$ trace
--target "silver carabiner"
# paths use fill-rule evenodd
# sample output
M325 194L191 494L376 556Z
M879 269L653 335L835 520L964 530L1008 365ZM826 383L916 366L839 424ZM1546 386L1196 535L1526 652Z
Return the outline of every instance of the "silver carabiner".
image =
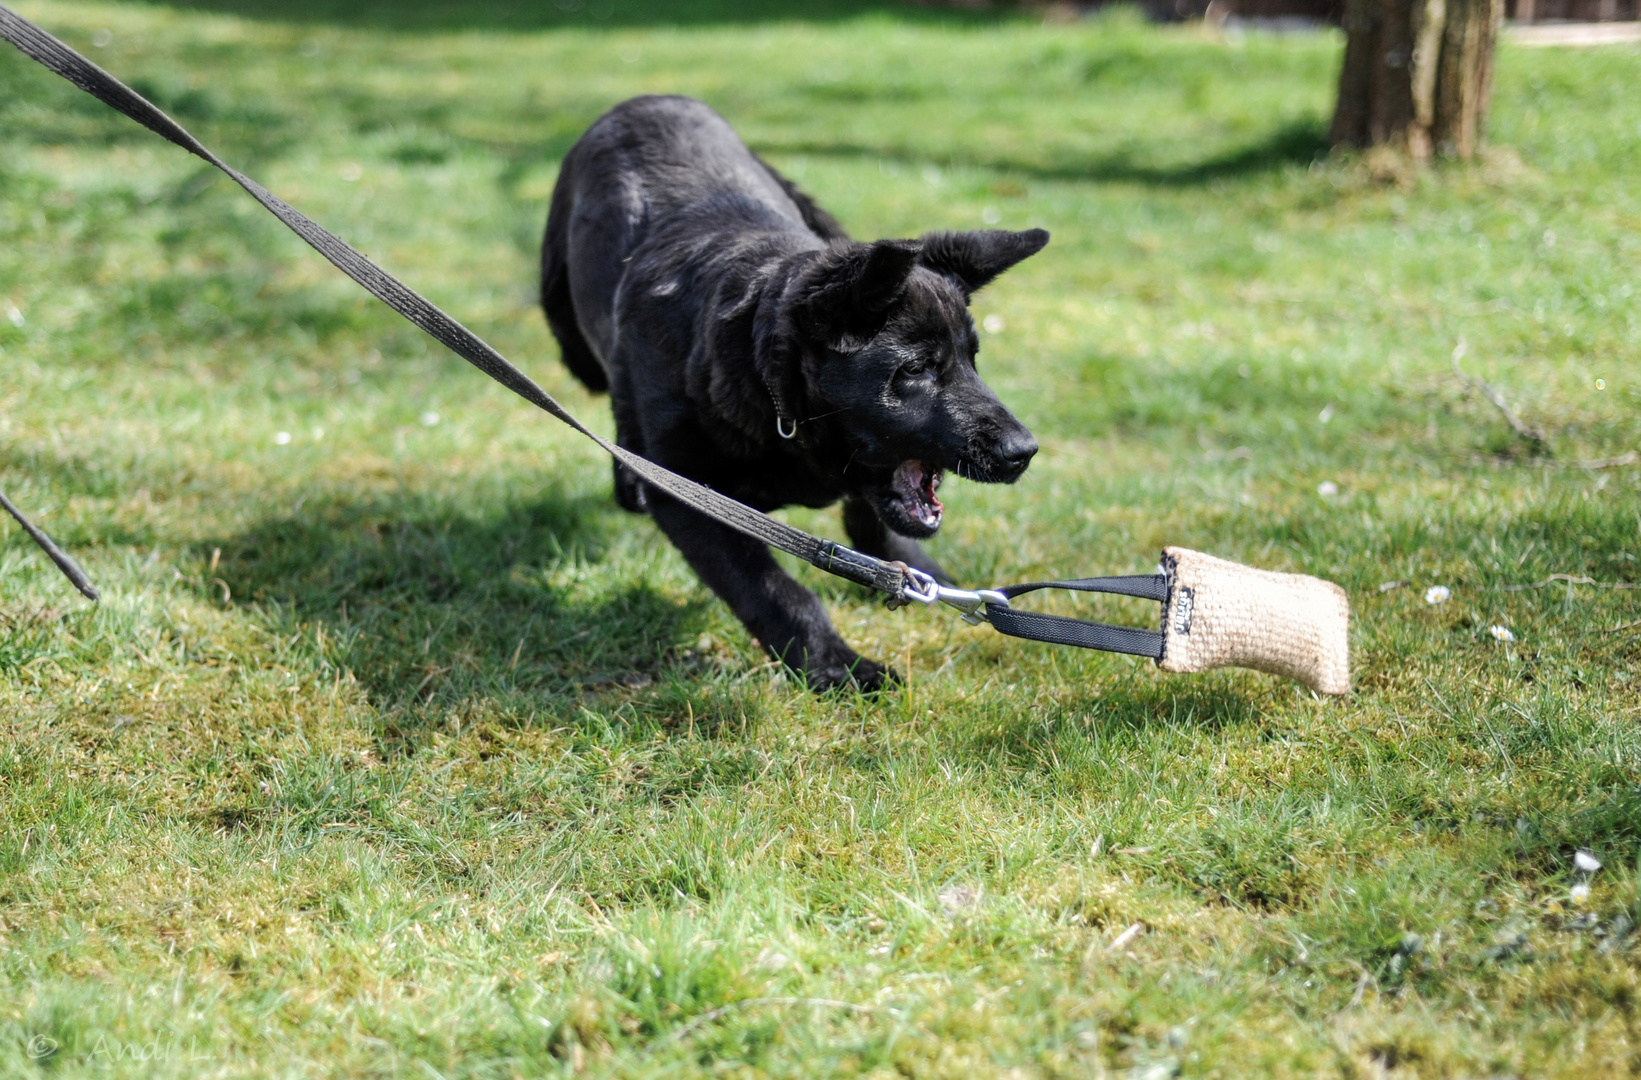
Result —
M906 572L907 584L903 593L905 598L929 605L939 602L957 608L965 622L974 625L986 620L985 609L988 604L1008 608L1011 604L1006 596L994 590L969 591L940 585L930 574L914 568L908 568Z
M930 606L938 600L941 587L933 577L925 572L909 566L904 570L906 581L902 594L902 601L914 600Z
M974 626L986 620L986 605L995 605L1006 608L1010 606L1008 598L996 590L982 590L974 591L943 587L939 587L938 600L960 610L962 620Z

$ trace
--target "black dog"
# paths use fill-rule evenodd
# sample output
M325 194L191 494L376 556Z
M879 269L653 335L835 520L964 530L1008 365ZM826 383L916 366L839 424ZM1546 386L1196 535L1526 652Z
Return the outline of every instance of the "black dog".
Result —
M640 97L619 105L594 124L566 156L552 199L543 252L542 304L567 366L589 389L610 391L620 445L763 511L794 504L820 508L842 498L845 527L856 549L944 576L914 540L935 534L943 512L936 493L945 469L977 481L1014 482L1039 446L976 374L977 337L966 307L970 294L1048 243L1046 231L934 233L920 239L852 243L835 220L745 146L721 117L701 103L682 97ZM817 597L782 571L765 547L651 489L618 465L616 497L630 511L648 510L703 580L724 599L761 643L819 691L850 681L871 691L895 675L852 650L835 631Z

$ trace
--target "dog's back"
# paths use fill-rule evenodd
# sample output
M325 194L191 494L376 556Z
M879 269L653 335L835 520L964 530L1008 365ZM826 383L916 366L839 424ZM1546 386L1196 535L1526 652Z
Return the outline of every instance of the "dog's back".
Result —
M812 243L845 238L842 228L799 190L750 151L721 116L701 102L678 96L645 96L622 103L598 120L566 155L552 199L543 251L542 304L567 366L592 391L608 390L607 360L613 346L615 298L628 260L656 224L723 197L756 204L772 224L807 234Z

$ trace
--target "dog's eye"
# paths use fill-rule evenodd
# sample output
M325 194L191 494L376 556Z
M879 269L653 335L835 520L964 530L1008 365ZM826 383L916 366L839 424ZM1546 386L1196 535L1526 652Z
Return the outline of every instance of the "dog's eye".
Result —
M912 360L902 365L897 373L901 376L909 378L921 376L930 372L929 364L921 360Z

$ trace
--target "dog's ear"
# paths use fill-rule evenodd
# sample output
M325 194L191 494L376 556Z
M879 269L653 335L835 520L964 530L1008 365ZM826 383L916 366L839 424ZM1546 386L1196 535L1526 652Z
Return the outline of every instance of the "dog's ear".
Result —
M919 259L921 244L912 240L881 240L868 244L854 244L828 252L811 283L805 305L816 322L838 340L871 338L881 329L895 303L904 295L909 277Z
M978 290L1007 270L1040 250L1049 242L1050 234L1045 230L1039 228L1016 232L997 230L929 233L923 238L921 260L924 266L955 278L969 295Z

